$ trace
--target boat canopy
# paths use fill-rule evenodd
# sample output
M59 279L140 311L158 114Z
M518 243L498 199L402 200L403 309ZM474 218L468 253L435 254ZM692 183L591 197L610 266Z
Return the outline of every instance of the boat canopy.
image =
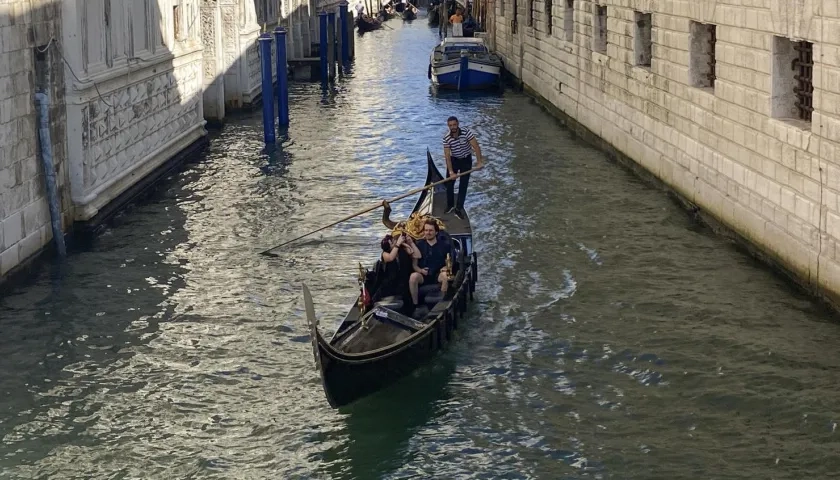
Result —
M444 53L449 53L458 52L462 50L466 50L472 52L486 52L487 49L483 38L469 37L448 37L443 40L442 45Z

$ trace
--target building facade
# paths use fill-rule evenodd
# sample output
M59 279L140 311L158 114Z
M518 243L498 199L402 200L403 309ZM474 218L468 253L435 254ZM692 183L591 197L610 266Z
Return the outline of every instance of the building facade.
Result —
M63 229L68 230L77 222L94 223L104 219L173 160L192 151L206 139L206 119L221 121L228 111L253 105L261 96L261 70L257 36L279 24L287 28L287 49L290 59L309 57L316 19L311 16L316 0L52 0L13 0L0 3L0 282L35 256L53 239L40 150L34 94L39 91L48 94L51 143Z
M588 133L659 178L685 199L756 247L760 252L836 304L840 289L840 196L840 99L840 7L836 0L761 1L675 0L495 0L487 34L492 46L503 56L506 68L563 120Z
M202 96L202 46L198 19L199 0L110 0L104 3L111 8L102 8L102 3L83 0L63 0L62 5L62 37L56 49L66 62L67 157L75 221L87 221L129 188L177 154L205 136Z
M52 239L50 216L39 153L38 120L34 103L34 93L39 90L47 94L51 105L49 111L52 149L57 177L59 203L64 224L70 224L72 216L67 156L66 125L66 111L64 107L65 75L61 57L53 54L51 41L62 32L60 4L39 0L0 4L0 278L36 253Z

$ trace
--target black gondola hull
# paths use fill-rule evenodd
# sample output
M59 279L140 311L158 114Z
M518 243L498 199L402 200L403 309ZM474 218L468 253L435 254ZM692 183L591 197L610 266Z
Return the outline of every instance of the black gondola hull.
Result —
M408 341L382 352L377 355L359 359L340 355L319 335L313 333L316 340L316 361L321 372L322 381L328 401L333 408L339 408L376 392L396 382L427 362L439 350L449 343L472 296L475 286L475 255L473 255L463 282L449 307L441 316L440 320L429 324L426 330L417 333Z
M459 255L459 268L451 287L451 298L436 305L416 330L408 336L397 342L375 350L358 353L347 353L335 347L343 336L353 332L366 332L365 327L359 324L359 310L354 305L329 341L320 334L314 315L314 308L310 303L307 312L314 355L328 402L334 408L345 406L374 393L400 380L425 363L450 341L475 291L477 272L477 255L472 250L472 236L468 217L459 224L453 221L450 235L461 247L464 256ZM416 203L414 211L418 211L422 205L431 206L433 212L443 211L445 204L445 191L436 187L433 194L426 189ZM434 164L431 154L427 152L428 170L426 185L444 179ZM427 200L427 195L442 195Z
M428 24L431 26L435 26L439 25L440 19L440 17L439 12L437 8L433 9L430 9L428 13Z
M367 20L362 18L358 18L356 22L357 28L359 32L367 32L379 29L381 26L382 22L376 19L372 20Z

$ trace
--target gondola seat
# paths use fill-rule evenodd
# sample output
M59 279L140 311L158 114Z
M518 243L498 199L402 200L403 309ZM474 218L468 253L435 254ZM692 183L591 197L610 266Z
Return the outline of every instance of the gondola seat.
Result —
M438 303L443 300L443 294L438 284L431 284L429 285L424 285L419 288L419 295L421 302L425 304L431 308Z
M378 301L374 303L374 307L378 306L389 309L395 311L399 311L403 308L404 304L403 299L399 296L392 296L384 297Z

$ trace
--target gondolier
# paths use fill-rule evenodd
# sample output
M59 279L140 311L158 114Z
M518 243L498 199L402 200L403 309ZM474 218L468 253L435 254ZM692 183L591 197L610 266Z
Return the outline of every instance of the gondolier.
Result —
M446 295L435 280L417 288L415 298L410 298L409 303L417 302L412 316L405 315L407 304L400 294L381 298L372 298L370 294L393 282L381 260L376 262L369 271L359 263L358 278L361 292L337 328L330 327L332 338L325 338L320 331L313 298L307 286L303 285L304 303L315 362L329 404L334 408L346 406L374 393L407 376L457 337L453 332L474 322L464 321L464 316L475 293L478 268L470 221L465 218L450 227L440 242L446 241L453 248L445 262ZM428 189L423 188L412 212L414 218L426 216L443 209L445 200ZM438 185L444 178L427 149L427 173L424 185ZM432 237L435 224L424 223L427 238Z
M472 169L472 152L474 149L476 156L476 168L483 168L483 159L480 147L474 134L467 128L460 127L458 119L454 116L450 116L447 120L448 132L443 138L444 155L447 169L447 177ZM460 176L457 203L455 202L454 185L454 179L446 184L447 202L446 213L453 213L459 218L465 217L464 208L470 174Z

